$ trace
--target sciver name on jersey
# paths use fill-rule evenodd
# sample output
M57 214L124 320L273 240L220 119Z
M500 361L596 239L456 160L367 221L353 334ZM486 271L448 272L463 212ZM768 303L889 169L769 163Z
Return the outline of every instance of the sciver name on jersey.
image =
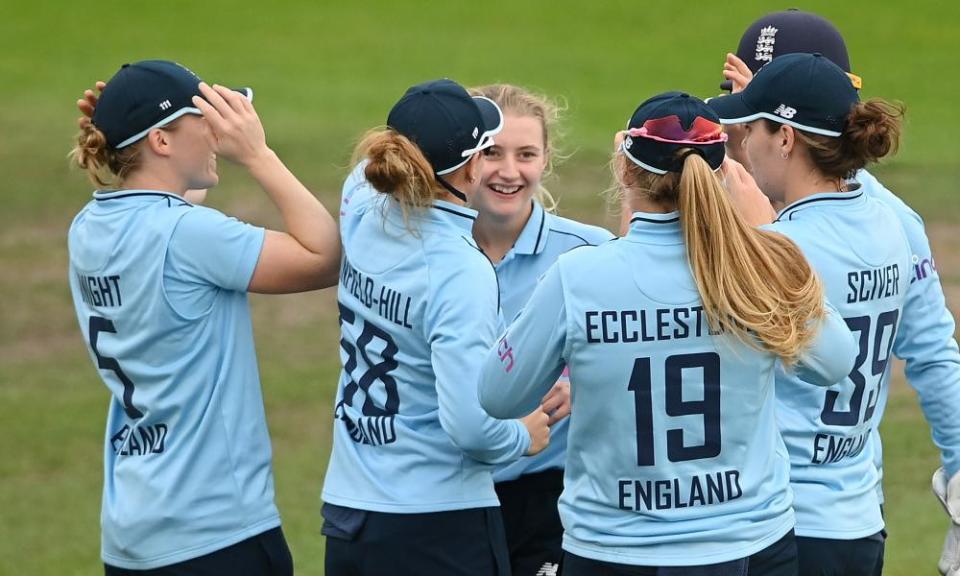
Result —
M481 404L496 417L513 417L533 409L565 365L569 366L572 398L564 488L558 507L565 528L563 549L584 557L616 563L662 566L716 563L743 558L774 543L793 527L788 457L776 426L773 379L777 357L743 344L732 335L710 330L688 265L678 214L636 214L626 237L594 247L579 248L561 256L540 282L528 303L485 360L479 389ZM849 373L856 350L853 338L836 311L830 305L815 341L795 369L808 381L825 387Z
M861 184L864 194L881 202L893 210L903 228L911 249L911 268L906 273L910 279L893 349L894 355L906 361L905 370L908 384L916 390L925 417L930 425L934 443L940 448L942 463L949 477L960 471L960 420L954 416L960 408L960 351L955 337L955 321L946 304L936 265L921 217L866 170L860 170L854 180ZM878 422L882 418L888 395L889 369L883 376L875 418ZM882 450L879 430L874 427L872 440L875 464L882 476ZM878 495L883 502L882 486L878 481Z
M884 527L877 490L879 479L874 457L875 436L894 344L911 275L910 248L894 211L854 186L849 192L815 194L784 208L770 228L794 239L821 278L828 299L835 304L857 342L858 352L850 376L823 391L812 390L795 375L777 372L777 419L791 458L791 485L795 494L798 536L846 540L865 537L879 532ZM864 230L883 230L883 234L865 234Z

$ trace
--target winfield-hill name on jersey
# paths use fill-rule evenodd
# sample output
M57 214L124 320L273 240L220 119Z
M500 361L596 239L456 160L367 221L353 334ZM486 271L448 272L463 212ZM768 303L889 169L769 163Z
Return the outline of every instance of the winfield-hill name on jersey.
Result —
M412 298L384 285L379 285L376 281L353 268L348 260L344 257L340 278L340 283L344 290L355 297L362 305L371 310L375 310L378 315L399 326L411 329L413 325L409 323Z
M706 315L702 306L687 307L629 310L612 310L586 311L585 318L586 342L591 343L628 343L672 340L710 336L716 336L722 332L711 331Z
M740 472L732 469L687 477L658 480L626 480L622 479L618 481L618 506L621 510L636 511L675 509L724 503L740 498L743 493L740 483Z

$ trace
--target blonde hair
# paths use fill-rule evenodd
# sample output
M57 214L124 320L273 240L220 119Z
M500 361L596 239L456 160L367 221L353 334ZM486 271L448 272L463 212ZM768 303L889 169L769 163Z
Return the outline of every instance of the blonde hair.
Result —
M824 313L822 284L798 247L783 234L751 228L739 216L721 182L702 156L689 153L684 159L682 172L658 175L644 170L625 159L617 164L626 173L617 179L633 191L662 206L677 205L689 262L711 328L731 333L748 345L778 355L786 365L793 364L812 340ZM686 148L678 151L678 156L690 150Z
M364 159L368 160L364 170L365 178L375 189L397 201L401 208L406 223L410 212L424 209L430 206L434 199L440 198L443 194L432 167L418 146L406 137L391 128L377 128L366 133L354 150L352 164L354 165Z
M69 154L71 161L80 168L86 171L89 178L94 185L105 188L112 187L119 187L125 179L141 166L141 144L137 143L121 149L113 149L108 146L106 136L92 124L89 118L83 118L80 122L80 130L76 138L76 144Z
M500 107L504 114L512 113L518 116L536 118L541 124L543 135L543 147L547 162L542 178L548 177L552 172L555 162L564 159L556 147L551 136L556 136L558 131L558 120L565 107L552 101L545 96L511 84L491 84L469 89L472 95L483 96L492 100ZM541 184L534 195L537 201L549 212L555 212L558 203L546 188Z

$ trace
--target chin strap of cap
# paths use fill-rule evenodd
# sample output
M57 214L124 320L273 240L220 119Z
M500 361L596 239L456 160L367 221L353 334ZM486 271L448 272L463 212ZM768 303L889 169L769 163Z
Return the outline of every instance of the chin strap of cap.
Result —
M437 176L437 181L447 190L453 195L465 203L467 202L467 198L463 193L447 182L444 178Z

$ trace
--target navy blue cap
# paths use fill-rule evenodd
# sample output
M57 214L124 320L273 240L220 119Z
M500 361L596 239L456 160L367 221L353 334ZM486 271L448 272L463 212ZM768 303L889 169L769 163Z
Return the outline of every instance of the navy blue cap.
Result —
M838 29L829 21L816 14L795 9L790 9L765 15L752 23L742 36L736 54L754 73L778 56L794 53L819 53L829 59L847 73L856 88L860 90L862 82L859 76L852 74L846 44ZM730 91L732 85L730 81L724 81L721 85L721 89Z
M95 127L105 134L109 148L118 149L131 145L146 136L150 130L164 126L186 114L201 115L201 111L192 104L192 96L202 96L199 90L200 78L190 70L178 63L162 60L146 60L125 65L108 81L97 102L92 121ZM252 100L253 94L249 87L237 90Z
M724 143L727 139L716 113L700 99L681 92L674 91L657 95L643 102L632 115L627 127L627 133L621 145L621 151L634 163L648 171L658 174L682 171L684 158L676 154L683 149L693 149L704 158L713 170L719 169L725 154Z
M811 133L835 137L840 137L852 108L859 100L859 95L842 69L828 59L818 54L797 53L781 56L762 68L742 92L711 98L709 104L718 114L723 124L749 123L761 117Z
M427 158L437 175L443 175L453 172L468 162L473 155L493 145L493 136L503 128L503 114L495 102L482 96L471 97L464 87L449 79L440 79L411 86L388 114L387 125L415 143Z

